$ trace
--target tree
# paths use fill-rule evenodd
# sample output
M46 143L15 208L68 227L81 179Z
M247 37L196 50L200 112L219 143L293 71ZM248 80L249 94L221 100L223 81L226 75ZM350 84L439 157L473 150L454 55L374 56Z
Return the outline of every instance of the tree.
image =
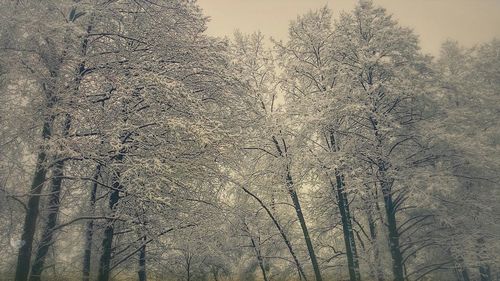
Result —
M315 12L311 12L291 23L289 41L285 44L278 44L280 55L286 75L283 79L287 97L288 105L292 114L301 118L310 117L298 125L300 134L310 151L315 150L319 147L325 149L319 152L333 158L335 154L339 154L342 144L338 133L344 117L334 111L337 109L329 108L335 101L336 72L337 67L331 57L333 38L331 11L325 7ZM360 280L359 264L349 205L348 194L342 169L336 164L331 165L335 159L317 159L319 167L317 173L326 174L325 179L333 189L341 218L349 273L351 281ZM319 157L316 153L312 151L313 157ZM326 139L326 143L317 145ZM317 115L317 111L321 112L322 116Z
M494 144L499 140L494 128L498 127L495 116L498 100L493 93L498 86L490 80L498 73L498 59L495 55L498 49L498 41L493 41L471 49L461 48L457 42L449 41L443 44L440 56L435 65L435 70L438 75L437 92L428 98L434 106L429 108L434 118L424 127L438 136L433 140L434 150L441 156L438 163L441 171L436 177L444 188L439 191L433 189L434 197L438 202L436 212L440 214L439 220L445 227L442 235L453 236L453 240L445 239L440 234L436 239L449 254L449 258L456 264L456 271L463 279L476 278L491 279L488 265L494 255L484 248L484 243L490 244L489 249L495 251L495 242L485 242L486 237L493 237L495 223L491 223L495 216L494 206L497 195L494 186L498 179L496 172L499 168L496 159L489 157L496 154ZM493 211L493 213L482 213L485 208ZM474 272L471 268L479 268L479 272ZM467 209L467 215L460 212Z
M350 94L360 109L351 121L359 124L356 129L367 147L358 147L358 156L375 169L378 186L382 194L385 211L389 244L393 265L393 275L395 280L404 280L405 276L403 265L404 259L401 247L401 232L396 215L401 208L404 201L404 192L400 189L406 185L398 180L398 173L404 172L410 164L406 158L415 161L422 149L418 135L415 135L414 125L419 121L419 114L415 102L420 92L425 90L422 83L426 80L413 79L409 77L425 77L427 69L425 58L419 56L416 36L408 29L399 27L395 21L381 8L377 8L370 2L363 1L357 6L352 15L343 15L337 24L336 42L339 48L337 59L344 65L347 76L345 80L349 86ZM396 189L399 184L400 190Z
M446 42L437 61L420 53L416 35L370 1L360 1L354 9L332 22L332 13L327 7L301 15L291 22L288 39L269 48L262 33L247 35L236 33L233 39L219 39L204 35L207 19L193 0L76 1L51 0L47 2L3 1L0 17L0 67L0 243L2 276L17 280L72 279L207 280L273 280L338 278L383 280L391 275L395 281L432 279L493 281L498 271L499 232L498 151L499 40L465 49L455 42Z
M251 112L255 112L257 123L255 125L264 127L264 132L256 131L256 135L250 134L251 140L256 139L256 142L249 142L242 148L250 150L258 150L267 154L266 156L272 156L271 162L279 168L275 175L281 179L280 183L284 185L291 200L299 222L315 276L316 280L321 280L321 273L312 242L297 192L297 184L292 178L291 155L285 137L285 131L286 125L281 123L285 120L280 118L279 112L275 103L278 97L276 80L274 72L274 65L272 57L270 53L265 51L263 45L263 36L257 33L249 37L244 38L240 34L236 34L236 57L243 58L243 63L239 65L236 69L241 76L240 81L248 95L254 100L254 107L250 108ZM299 275L304 275L296 257L292 250L288 240L280 230L299 271ZM256 130L252 127L251 132ZM274 223L279 228L278 223ZM272 219L272 215L268 213Z

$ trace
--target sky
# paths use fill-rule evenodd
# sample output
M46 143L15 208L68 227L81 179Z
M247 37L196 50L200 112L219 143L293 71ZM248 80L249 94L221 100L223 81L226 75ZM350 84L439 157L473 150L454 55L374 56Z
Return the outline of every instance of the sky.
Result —
M413 28L420 38L420 45L423 51L434 55L438 54L441 43L448 39L457 40L463 45L469 47L496 38L500 38L500 0L374 0L375 4L382 6L404 26ZM356 0L197 0L205 14L210 17L207 33L216 36L231 36L236 29L245 33L249 33L259 30L265 35L280 40L286 40L289 22L309 10L320 8L325 5L332 9L336 19L340 12L352 10L357 2Z

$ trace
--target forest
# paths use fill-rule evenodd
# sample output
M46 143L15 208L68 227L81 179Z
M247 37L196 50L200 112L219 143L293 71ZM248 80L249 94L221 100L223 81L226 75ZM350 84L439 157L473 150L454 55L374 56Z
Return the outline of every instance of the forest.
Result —
M0 281L126 281L255 281L500 281L500 40L496 39L468 48L455 41L445 41L436 57L421 51L418 36L412 29L401 25L388 11L369 0L360 0L354 9L334 17L330 7L305 12L290 22L287 40L270 40L260 32L220 38L206 34L208 18L194 0L0 0Z

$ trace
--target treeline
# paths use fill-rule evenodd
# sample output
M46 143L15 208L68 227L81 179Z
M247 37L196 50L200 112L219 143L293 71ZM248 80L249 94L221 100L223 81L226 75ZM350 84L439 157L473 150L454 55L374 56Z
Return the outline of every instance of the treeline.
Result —
M32 281L41 280L188 280L346 280L409 281L426 280L489 281L500 280L500 192L499 188L500 156L500 41L495 40L470 49L451 41L444 43L438 59L422 53L413 30L400 26L388 12L369 1L360 1L354 10L334 20L329 8L308 12L290 23L288 40L267 42L262 34L236 34L229 40L204 35L207 19L193 0L156 0L6 1L0 2L0 260L0 280Z

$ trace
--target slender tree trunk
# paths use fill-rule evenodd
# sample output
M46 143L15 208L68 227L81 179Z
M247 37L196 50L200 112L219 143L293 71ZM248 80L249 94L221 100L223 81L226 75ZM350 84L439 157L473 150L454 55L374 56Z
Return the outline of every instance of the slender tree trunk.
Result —
M187 279L185 280L190 281L191 281L191 261L192 257L190 253L188 251L186 258L185 256L186 266Z
M463 281L470 281L470 278L466 268L463 268L461 271L461 276L462 274Z
M102 252L99 265L98 281L109 281L112 246L114 234L114 219L107 219L107 225L104 232L104 236L102 242ZM122 187L119 181L120 177L118 173L115 177L113 184L113 190L111 193L109 200L109 208L113 214L115 212L116 206L119 200L119 193Z
M258 263L263 275L264 281L269 281L268 277L267 276L267 272L266 272L262 256L261 255L260 250L258 249L254 239L252 238L254 237L250 237L252 245L256 254L256 256Z
M273 222L273 223L278 230L289 251L289 252L293 259L297 268L299 275L300 278L304 278L305 281L307 281L307 278L299 261L292 246L290 241L287 236L284 230L275 217L269 209L260 198L259 198L254 194L244 187L241 187L245 193L249 194L251 196L257 201L258 201L261 206L266 212Z
M39 281L44 268L45 260L47 254L50 247L53 243L52 239L54 235L53 230L57 223L57 219L60 205L60 194L62 186L62 178L64 175L64 160L56 161L53 172L54 173L51 186L52 186L49 202L47 223L46 224L43 231L42 236L31 271L29 279L31 281ZM77 66L77 74L74 80L73 94L77 95L85 70L85 60ZM68 112L65 117L62 133L62 137L67 137L71 126L71 116ZM87 35L82 42L80 51L83 56L86 56L88 41L88 35L92 28L90 24L87 28Z
M45 167L46 163L46 155L45 148L41 147L38 154L35 172L30 191L21 239L21 245L19 250L16 268L15 281L27 281L30 269L31 254L33 245L33 240L36 229L37 218L39 213L40 195L42 191L46 176L47 171ZM43 141L50 139L52 131L52 124L54 117L50 116L44 123L43 128L42 135ZM50 109L53 106L49 106Z
M114 227L115 219L113 218L107 220L107 224L105 229L103 238L102 243L102 251L99 264L98 281L109 281L111 259L112 251L112 246L114 235ZM123 188L120 182L120 172L117 171L113 177L112 191L109 198L109 209L112 215L116 215L116 209L120 196L120 192ZM120 162L124 159L125 155L125 149L121 149L115 159L116 162Z
M299 199L294 187L293 179L291 175L288 166L287 168L287 176L286 178L288 190L294 206L303 234L311 261L315 275L317 281L322 281L321 273L319 267L313 246L305 220L302 211Z
M397 224L395 214L394 205L392 199L392 195L389 191L384 194L384 199L387 218L389 235L389 245L392 258L394 279L396 281L404 281L404 274L402 253L401 252L399 242L399 234L397 230Z
M39 281L44 268L46 256L50 247L53 243L54 230L53 230L56 225L60 206L60 195L62 187L62 179L64 175L64 160L59 160L54 165L51 183L51 191L48 208L47 207L48 214L47 221L42 232L42 238L38 247L29 280L32 281ZM68 113L65 118L65 121L62 133L63 137L67 137L71 124L71 117Z
M289 162L286 165L286 186L289 194L292 200L296 213L298 219L301 227L308 251L309 257L310 257L314 272L316 281L322 281L321 273L319 267L312 242L310 238L309 232L302 211L299 199L295 189L294 182L291 174ZM281 139L283 146L283 150L274 136L272 136L272 140L279 155L287 161L288 161L287 156L288 150L284 139Z
M85 233L85 240L83 262L83 281L89 281L90 279L91 260L92 248L92 244L94 229L94 220L90 219L86 224ZM93 215L95 211L95 207L97 194L97 189L98 185L97 181L99 178L101 171L101 166L100 164L96 166L96 171L93 177L94 181L92 184L92 187L90 197L90 213Z
M41 193L47 172L45 166L46 154L42 146L38 155L34 178L32 184L28 201L28 209L25 218L21 240L22 245L19 250L18 258L16 268L15 281L26 281L29 275L31 254L33 243L33 239L36 229L36 223L39 211L40 193ZM47 99L47 108L49 112L54 106L56 102L52 86L47 82L43 82L42 87ZM42 136L44 141L50 139L52 132L53 121L55 117L54 114L44 120ZM67 52L63 52L64 54L59 60L57 66L49 69L51 79L56 79L59 75L59 68L63 63ZM79 74L76 79L76 86L75 90L78 88L85 66L83 62L78 66ZM85 55L87 50L88 39L87 35L82 43L81 53ZM92 28L89 24L87 31L88 36ZM66 45L65 50L69 47Z
M380 251L377 242L377 235L376 224L372 214L371 206L369 206L367 212L367 220L369 225L369 229L372 248L373 250L375 266L375 275L378 281L384 281L384 275L380 257Z
M480 281L490 281L492 280L491 275L491 271L489 265L482 265L479 267L480 277Z
M147 242L146 244L147 238L147 237L145 234L142 238L143 243L139 251L139 258L138 263L139 267L138 274L139 281L147 281L146 268L146 248Z
M465 266L463 263L463 261L460 257L457 262L459 264L454 266L454 271L456 275L457 281L470 281L470 279L467 268Z
M341 217L342 226L343 228L343 234L345 245L350 281L359 281L361 280L359 268L359 262L352 223L349 206L348 196L345 190L345 184L344 177L336 169L335 174L336 183L330 182L333 189L337 196L337 203ZM330 151L335 152L341 150L337 142L333 131L330 131Z
M403 259L399 242L399 233L397 228L396 211L397 211L392 197L392 187L393 181L386 177L387 167L387 163L379 157L377 165L379 176L379 182L382 193L387 220L387 224L389 239L389 247L391 255L393 267L393 275L394 281L404 281L405 277L403 263ZM374 135L377 140L378 149L382 149L383 143L382 137L378 129L378 122L374 116L369 117L374 133Z
M485 239L481 237L477 239L477 248L478 258L480 262L479 269L480 281L491 281L492 279L491 272L490 268L488 264L481 260L481 254L486 246Z
M115 218L107 219L107 224L105 229L103 238L102 243L102 251L99 264L98 277L97 281L109 281L109 277L111 269L110 264L111 264L112 246L114 235L114 228ZM116 215L116 209L120 196L120 191L124 188L120 182L120 178L121 176L119 171L116 171L113 177L112 190L109 197L109 209L113 217ZM117 163L121 163L125 156L125 148L122 148L114 158ZM121 137L119 138L122 139L122 144L126 140Z
M57 219L60 206L60 195L61 191L64 162L60 161L56 163L56 164L53 170L50 199L49 200L47 221L42 233L42 238L39 244L33 264L29 280L32 281L37 281L41 280L41 275L43 271L46 257L49 249L53 242L54 231L53 230L57 223Z
M389 239L389 246L392 259L393 267L393 276L395 281L404 281L404 276L403 259L400 247L399 240L399 233L397 229L396 210L392 197L391 182L389 182L385 175L386 170L384 161L380 161L379 170L381 178L380 183L381 185L387 219L387 224Z
M219 276L218 270L216 267L215 269L213 268L212 267L211 271L214 278L214 281L219 281L218 274Z
M341 215L341 219L343 228L343 233L346 251L350 281L357 281L361 280L360 275L359 268L359 264L353 229L351 217L350 215L349 204L346 192L345 191L345 184L342 176L336 171L336 185L337 199L339 210Z
M58 160L55 164L53 170L53 176L51 184L51 192L49 201L47 222L42 233L42 238L38 248L31 273L29 279L31 281L39 281L44 268L45 260L47 254L50 247L53 243L52 239L54 235L53 228L56 226L59 209L60 194L62 186L62 178L64 175L64 167L65 163L64 160ZM74 80L75 85L73 90L75 95L77 94L83 74L85 69L83 61L77 68L78 72ZM62 130L62 136L67 138L71 126L72 118L68 112L65 116L64 123ZM85 53L86 49L86 45L82 52Z
M470 281L470 278L468 273L467 268L462 265L463 266L456 266L454 269L457 279L457 281Z

